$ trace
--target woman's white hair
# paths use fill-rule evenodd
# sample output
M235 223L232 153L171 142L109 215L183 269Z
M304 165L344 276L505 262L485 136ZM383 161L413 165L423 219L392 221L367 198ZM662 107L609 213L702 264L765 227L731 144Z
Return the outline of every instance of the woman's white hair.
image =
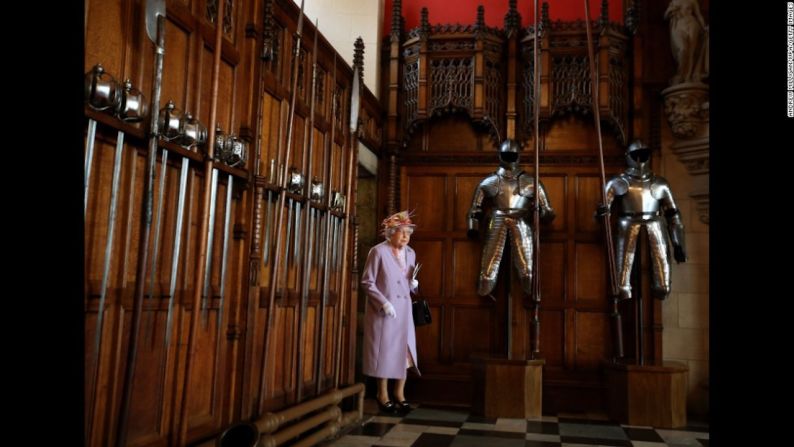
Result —
M383 234L386 239L390 239L397 231L398 230L404 228L411 234L413 233L414 229L412 226L404 225L403 226L399 226L387 228L383 230Z

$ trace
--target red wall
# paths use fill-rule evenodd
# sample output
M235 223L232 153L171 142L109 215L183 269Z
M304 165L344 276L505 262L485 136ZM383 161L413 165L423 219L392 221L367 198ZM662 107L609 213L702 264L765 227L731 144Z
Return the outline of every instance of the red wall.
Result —
M485 7L485 21L488 26L504 28L504 17L508 9L508 0L402 0L402 15L405 19L405 32L418 26L420 22L420 15L422 7L428 7L428 19L431 24L450 24L457 23L464 24L475 23L477 6L481 4ZM549 15L552 20L573 20L584 17L584 0L551 0L549 4ZM525 27L534 22L534 0L517 0L517 9L521 16L521 26ZM611 21L622 21L623 0L609 0L609 16ZM385 0L383 34L388 35L391 30L391 21L393 0ZM589 0L591 19L595 19L600 13L601 0ZM542 8L542 0L538 0L538 8Z

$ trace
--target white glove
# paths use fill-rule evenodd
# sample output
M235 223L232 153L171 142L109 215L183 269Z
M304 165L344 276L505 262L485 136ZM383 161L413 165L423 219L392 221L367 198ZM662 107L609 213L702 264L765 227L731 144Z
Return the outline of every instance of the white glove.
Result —
M414 279L412 279L411 282L411 289L413 290L417 289L419 284L418 280Z
M388 316L392 318L396 318L396 312L393 306L390 302L386 302L382 307L383 312Z

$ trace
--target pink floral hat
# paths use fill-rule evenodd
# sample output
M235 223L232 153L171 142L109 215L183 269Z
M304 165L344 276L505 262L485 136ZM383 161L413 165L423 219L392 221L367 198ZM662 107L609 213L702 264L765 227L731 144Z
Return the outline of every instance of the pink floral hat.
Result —
M392 228L404 226L415 227L417 226L412 223L411 217L412 213L407 210L403 210L388 217L382 221L382 226L384 231Z

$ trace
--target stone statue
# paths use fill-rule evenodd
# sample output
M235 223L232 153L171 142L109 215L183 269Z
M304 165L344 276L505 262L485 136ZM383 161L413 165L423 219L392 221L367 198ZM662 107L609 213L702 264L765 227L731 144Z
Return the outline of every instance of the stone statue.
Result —
M671 80L672 85L687 82L699 82L708 76L708 28L705 24L697 0L671 0L663 18L670 20L670 35L672 52L677 64L677 73Z

